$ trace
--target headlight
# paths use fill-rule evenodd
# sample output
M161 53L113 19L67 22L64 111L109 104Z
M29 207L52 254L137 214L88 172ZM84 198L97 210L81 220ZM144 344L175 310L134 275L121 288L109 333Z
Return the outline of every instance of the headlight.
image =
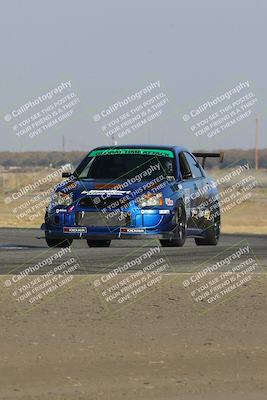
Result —
M162 193L156 193L158 194L150 193L146 193L135 200L140 208L152 206L162 206L163 204L163 197Z
M65 194L67 193L59 192L54 192L52 196L52 200L51 202L52 207L59 205L68 206L72 204L73 200L73 194L71 193Z

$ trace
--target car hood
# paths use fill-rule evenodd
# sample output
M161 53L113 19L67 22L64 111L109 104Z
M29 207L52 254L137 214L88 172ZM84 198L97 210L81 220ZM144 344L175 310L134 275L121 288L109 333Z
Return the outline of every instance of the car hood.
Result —
M84 180L74 180L64 181L59 184L55 187L55 192L73 193L73 200L76 200L82 197L87 196L92 196L105 195L118 197L126 195L137 191L139 192L135 195L145 193L158 186L164 182L164 186L159 189L162 192L169 192L171 183L166 181L167 180L162 180L158 183L154 181L145 181L126 184L125 180L120 183L100 180L90 179Z

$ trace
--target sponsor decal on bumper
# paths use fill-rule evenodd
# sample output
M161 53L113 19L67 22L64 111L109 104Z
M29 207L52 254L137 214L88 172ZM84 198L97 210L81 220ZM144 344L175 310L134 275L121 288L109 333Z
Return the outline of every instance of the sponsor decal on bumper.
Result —
M120 233L137 233L135 234L145 233L146 231L146 229L144 228L131 228L121 227L120 229Z
M87 233L87 227L64 227L63 230L64 233Z
M131 192L131 191L113 190L92 190L86 191L88 190L84 190L80 193L82 194L98 196L105 195L112 196L130 194Z

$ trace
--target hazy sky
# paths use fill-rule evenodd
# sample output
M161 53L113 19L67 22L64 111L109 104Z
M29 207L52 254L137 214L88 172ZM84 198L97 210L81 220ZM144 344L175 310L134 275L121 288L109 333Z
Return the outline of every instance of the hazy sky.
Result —
M193 149L209 149L234 147L249 148L254 147L255 135L255 113L259 113L260 147L267 147L265 110L267 93L266 82L267 61L265 44L267 33L267 1L227 0L223 1L209 0L182 1L178 0L134 0L83 1L53 0L2 0L0 4L1 70L0 124L1 136L0 150L59 150L62 146L62 138L64 134L66 150L88 150L98 145L111 143L101 128L102 122L94 122L93 116L119 100L139 91L151 82L160 81L160 90L155 88L151 96L163 91L168 99L161 116L122 138L118 143L155 143L183 145ZM17 137L11 123L4 121L4 115L69 80L80 101L75 107L73 115L56 126L30 139L25 135ZM244 81L249 81L249 90L243 90L242 95L252 90L258 101L249 117L211 138L204 135L196 137L190 128L190 124L182 119L183 114L224 93ZM42 107L38 106L28 116L52 102L44 102ZM140 104L140 100L132 102L133 107ZM226 106L230 101L224 101L221 106ZM119 115L128 110L121 108Z

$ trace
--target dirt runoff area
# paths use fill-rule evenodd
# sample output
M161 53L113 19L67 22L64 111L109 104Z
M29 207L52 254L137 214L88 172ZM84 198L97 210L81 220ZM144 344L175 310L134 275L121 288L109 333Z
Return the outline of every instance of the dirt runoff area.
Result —
M74 275L75 285L59 295L40 301L26 314L5 292L1 292L0 398L8 400L54 399L79 400L194 400L198 399L241 400L262 400L267 398L267 330L266 307L267 282L264 275L256 274L253 285L248 284L235 294L204 310L202 306L194 303L181 284L180 274L163 275L162 284L146 296L141 296L127 307L107 309L93 285L94 276L82 278Z

